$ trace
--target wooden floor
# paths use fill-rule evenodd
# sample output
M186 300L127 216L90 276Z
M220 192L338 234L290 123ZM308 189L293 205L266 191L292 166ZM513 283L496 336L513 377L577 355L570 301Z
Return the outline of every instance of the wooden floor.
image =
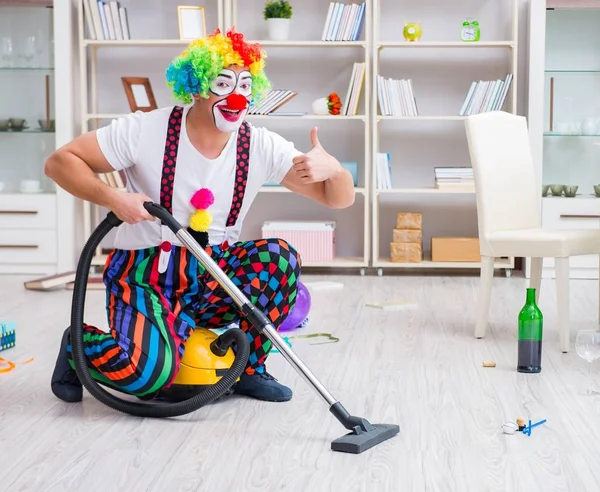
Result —
M488 337L477 341L472 335L478 284L477 277L380 277L341 276L333 278L344 283L344 290L314 292L309 326L295 333L330 332L341 339L337 344L309 345L309 340L291 340L298 355L348 410L372 421L400 424L400 435L358 456L331 452L330 441L346 433L319 397L277 353L270 356L268 367L273 374L296 391L290 403L264 403L234 396L184 417L168 420L139 419L115 412L85 393L82 404L65 404L54 398L48 385L61 335L69 320L71 291L33 292L22 289L23 278L0 277L0 319L17 321L17 347L0 354L14 361L35 357L35 361L0 376L0 491L30 491L120 491L301 492L410 491L600 491L600 397L578 395L588 385L587 366L574 352L576 330L596 327L598 288L596 281L572 281L572 352L565 354L558 352L554 281L543 281L540 304L545 317L543 371L535 376L516 373L516 316L524 301L526 281L522 278L495 277ZM546 418L548 423L534 429L531 436L502 434L501 424L521 416L535 422ZM86 321L104 326L104 292L90 291L87 298ZM365 301L401 300L418 302L418 308L400 312L387 312L365 307ZM482 368L483 360L495 360L496 368ZM592 369L593 380L599 382L599 362ZM306 282L324 278L304 276Z

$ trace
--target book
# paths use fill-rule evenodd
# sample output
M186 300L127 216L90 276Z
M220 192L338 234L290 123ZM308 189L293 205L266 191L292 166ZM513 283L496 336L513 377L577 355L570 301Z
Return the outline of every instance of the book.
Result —
M39 290L43 291L48 290L62 286L64 286L71 282L74 282L75 278L75 272L73 271L67 272L53 275L39 278L37 279L24 282L24 287L29 290Z
M341 113L343 115L350 115L352 116L357 114L358 108L366 71L366 64L363 62L355 62L353 68L345 101L344 101Z
M383 153L379 152L376 156L376 169L377 189L389 189L393 188L393 184L391 168L391 155L388 153Z
M472 82L469 87L468 91L459 113L460 116L468 116L493 111L501 111L504 106L506 99L513 77L512 73L508 73L503 81L500 79L487 81L481 80Z
M435 186L437 189L473 191L475 190L473 171L472 167L434 167L435 182Z
M297 92L291 90L277 89L271 89L260 100L254 103L254 101L248 110L248 115L268 115L288 102L297 95Z
M330 2L321 39L323 41L356 41L360 39L364 22L366 5L364 1L360 3L345 4L341 2Z
M126 8L121 6L119 1L111 0L82 0L83 4L84 18L89 40L130 40L129 22Z
M418 110L415 97L413 91L412 79L396 79L388 78L378 75L376 79L378 100L379 109L382 116L418 116Z

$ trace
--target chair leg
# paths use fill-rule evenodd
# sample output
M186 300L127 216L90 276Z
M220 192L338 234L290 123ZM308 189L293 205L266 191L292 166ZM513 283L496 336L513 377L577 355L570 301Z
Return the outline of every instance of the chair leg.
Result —
M564 257L560 258L555 258L555 268L557 296L558 328L559 332L560 348L563 353L569 352L569 347L570 329L569 325L570 319L570 297L569 284L570 280L569 269L569 257Z
M494 257L482 256L481 259L480 287L478 310L475 332L475 338L482 338L485 336L490 304L492 284L494 272Z
M531 258L530 286L530 288L536 288L536 303L539 303L539 297L541 285L542 270L543 264L543 258Z

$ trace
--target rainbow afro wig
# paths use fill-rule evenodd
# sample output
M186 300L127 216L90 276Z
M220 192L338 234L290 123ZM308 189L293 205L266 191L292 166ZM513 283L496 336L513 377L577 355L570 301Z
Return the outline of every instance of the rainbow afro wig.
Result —
M271 87L270 83L264 72L266 54L258 43L249 43L244 40L243 34L237 33L233 27L224 35L217 28L211 35L192 41L184 51L171 62L166 72L166 83L172 90L174 97L186 104L190 104L193 100L193 95L199 95L204 98L208 98L211 85L224 67L235 65L248 68L252 77L252 96L256 101Z

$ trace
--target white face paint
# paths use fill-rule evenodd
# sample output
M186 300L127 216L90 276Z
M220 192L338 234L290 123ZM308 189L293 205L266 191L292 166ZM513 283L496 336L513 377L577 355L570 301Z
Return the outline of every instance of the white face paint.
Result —
M245 70L238 73L229 69L223 69L213 83L210 90L214 95L224 96L213 105L213 114L215 125L220 131L229 133L237 131L244 119L251 100L252 82L250 71ZM237 89L238 94L246 98L246 108L241 110L228 107L227 97Z

